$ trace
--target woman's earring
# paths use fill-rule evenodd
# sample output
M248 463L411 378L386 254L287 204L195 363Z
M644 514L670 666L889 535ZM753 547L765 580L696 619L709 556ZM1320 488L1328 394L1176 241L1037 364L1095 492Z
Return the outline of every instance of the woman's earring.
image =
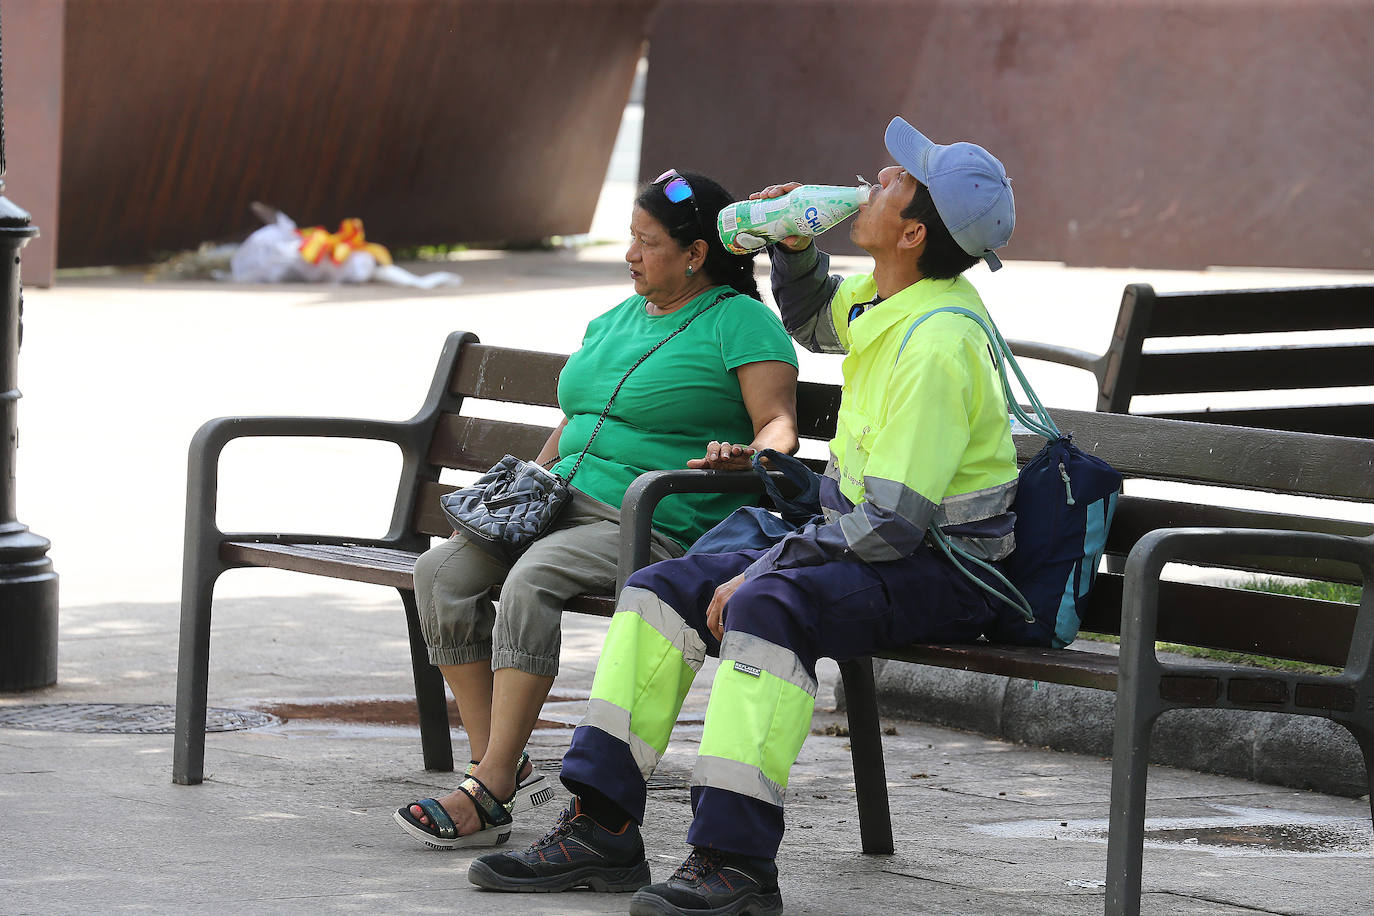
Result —
M689 277L693 276L694 272L694 268L690 263L686 269L686 276Z

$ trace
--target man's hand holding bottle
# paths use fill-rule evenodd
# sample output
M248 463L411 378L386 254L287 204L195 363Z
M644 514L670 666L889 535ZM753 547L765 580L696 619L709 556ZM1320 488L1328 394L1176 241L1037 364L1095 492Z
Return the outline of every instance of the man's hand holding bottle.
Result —
M752 200L775 198L783 196L795 189L802 186L801 182L792 181L781 184L771 185L748 196ZM812 243L812 238L804 235L790 235L777 242L792 251L802 251ZM762 248L767 242L747 233L742 232L735 237L737 242L753 248Z

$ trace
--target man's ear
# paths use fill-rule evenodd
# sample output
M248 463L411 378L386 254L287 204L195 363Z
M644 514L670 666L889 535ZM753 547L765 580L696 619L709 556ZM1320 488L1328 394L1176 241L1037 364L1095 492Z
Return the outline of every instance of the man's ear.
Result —
M926 227L924 223L913 219L904 220L903 231L898 240L898 248L905 250L923 250L927 238Z

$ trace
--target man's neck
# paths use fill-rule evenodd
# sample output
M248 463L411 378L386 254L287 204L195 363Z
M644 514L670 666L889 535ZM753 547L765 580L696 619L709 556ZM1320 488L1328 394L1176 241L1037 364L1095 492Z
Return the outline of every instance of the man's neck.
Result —
M876 257L873 275L878 296L886 300L924 278L920 271L915 261L909 258L886 257L880 258Z

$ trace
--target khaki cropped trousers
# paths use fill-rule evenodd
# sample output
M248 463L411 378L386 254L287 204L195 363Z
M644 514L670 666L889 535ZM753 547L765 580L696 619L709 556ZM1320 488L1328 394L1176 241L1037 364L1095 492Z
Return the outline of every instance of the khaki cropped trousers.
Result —
M619 510L572 488L573 498L551 530L527 550L512 566L458 534L422 554L415 567L414 581L421 626L432 665L455 665L490 659L492 670L511 667L538 676L557 676L561 641L561 619L566 600L581 593L610 594L614 591L620 538ZM683 555L681 545L655 531L650 542L651 563ZM499 604L490 599L491 587L501 585Z

